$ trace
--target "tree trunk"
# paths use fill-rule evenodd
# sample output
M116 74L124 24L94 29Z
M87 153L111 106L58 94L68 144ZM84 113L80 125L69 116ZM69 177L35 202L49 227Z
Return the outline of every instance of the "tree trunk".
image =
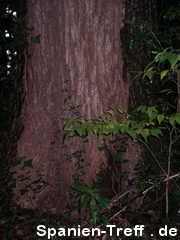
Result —
M57 122L57 119L63 116L74 117L92 117L100 115L109 106L117 106L125 111L128 107L129 90L128 82L123 79L123 65L121 48L120 31L123 26L123 1L117 0L105 0L101 1L89 0L27 0L27 8L26 23L28 28L34 27L34 31L30 32L28 37L30 45L28 49L28 54L31 54L31 58L26 60L24 83L25 100L22 111L21 118L24 128L24 130L17 144L17 156L26 156L26 160L33 159L33 168L23 167L18 165L14 168L18 172L17 177L21 174L27 176L31 179L22 181L22 177L17 178L16 197L16 201L22 208L34 208L40 205L44 210L52 212L60 212L64 210L69 198L69 185L73 183L72 176L76 167L74 166L75 160L73 157L71 161L66 161L67 156L71 156L74 151L83 149L86 146L86 152L84 155L84 164L85 171L84 181L90 185L95 179L97 175L106 178L106 186L101 186L108 190L108 167L107 160L104 154L98 150L98 146L102 145L102 141L95 136L90 136L89 143L85 143L79 137L72 138L63 145L63 132L56 134L57 130L63 128L62 121ZM20 190L27 184L39 179L42 175L43 181L45 181L55 186L45 185L36 193L31 188L26 194L18 195ZM40 35L40 44L36 43L38 39L37 35ZM89 167L85 167L88 162L92 165ZM35 195L35 199L31 197Z

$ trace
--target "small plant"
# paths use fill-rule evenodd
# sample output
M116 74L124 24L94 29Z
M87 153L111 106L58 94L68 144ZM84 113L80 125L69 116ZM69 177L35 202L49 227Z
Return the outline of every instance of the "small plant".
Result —
M100 193L101 192L105 190L101 189L98 189L89 187L79 186L73 186L72 189L80 193L81 193L82 196L80 197L79 204L79 210L80 212L85 205L89 205L89 209L92 220L91 224L96 226L97 220L99 220L99 214L103 207L108 208L108 204L110 200L107 199L103 197Z

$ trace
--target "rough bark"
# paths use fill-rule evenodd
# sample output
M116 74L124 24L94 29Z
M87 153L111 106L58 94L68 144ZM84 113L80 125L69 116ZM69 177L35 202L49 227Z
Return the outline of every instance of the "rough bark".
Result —
M33 168L16 166L17 172L25 175L29 171L30 182L38 180L40 172L44 174L43 179L55 187L45 186L36 195L35 199L32 198L32 189L15 201L22 206L20 207L33 208L40 205L46 210L52 212L63 211L68 201L69 193L69 186L72 182L72 175L74 172L74 158L71 163L66 161L66 154L70 155L76 150L81 150L84 146L84 142L77 138L73 138L63 146L62 142L63 138L63 133L55 134L58 129L62 129L62 123L55 121L62 116L75 117L91 117L100 115L109 106L117 106L125 111L128 107L128 101L129 93L128 82L123 79L123 65L121 48L120 31L123 26L123 1L117 0L103 0L99 1L91 0L28 0L26 22L29 28L34 27L34 31L29 34L29 40L40 34L40 44L31 41L28 51L31 57L26 63L24 81L25 101L23 106L21 118L24 128L24 130L17 144L17 156L26 156L26 160L33 159ZM91 166L86 168L85 182L90 185L97 174L108 179L107 158L97 148L101 142L97 137L92 136L86 144L86 149L84 165L91 162ZM17 181L16 194L23 188L25 181ZM55 141L55 144L50 144ZM107 186L101 186L107 188Z

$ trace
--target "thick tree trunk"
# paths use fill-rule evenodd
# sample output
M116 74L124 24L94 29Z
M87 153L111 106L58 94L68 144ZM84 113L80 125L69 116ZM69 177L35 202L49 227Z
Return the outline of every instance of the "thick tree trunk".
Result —
M58 129L62 129L62 123L55 121L62 116L75 117L87 117L98 116L109 106L117 106L125 111L128 107L128 101L129 95L128 82L124 81L123 76L123 65L121 49L120 31L123 26L123 1L117 0L103 0L99 1L93 0L28 0L26 22L29 28L34 27L34 31L30 33L29 38L37 40L36 36L40 34L40 44L31 41L28 51L31 57L26 63L24 82L25 100L22 111L21 119L24 126L24 130L18 143L18 151L17 156L26 156L26 160L33 159L33 168L16 166L18 175L23 174L29 176L31 182L37 180L43 174L43 180L55 186L44 186L36 196L35 200L32 197L32 190L21 196L16 200L22 207L29 208L33 208L40 205L47 211L55 212L64 210L68 201L69 193L69 186L72 182L72 177L75 167L74 168L75 158L70 162L66 162L66 156L72 154L75 150L79 150L86 146L84 165L90 162L91 166L84 169L86 173L84 179L87 184L91 184L96 175L104 177L107 176L107 161L105 155L98 151L98 147L101 142L95 136L91 136L89 143L84 143L78 138L73 138L63 146L63 133L55 134ZM16 191L16 195L23 187L25 181L18 181ZM108 184L101 187L108 188ZM26 173L30 168L30 173ZM50 144L55 141L55 144Z

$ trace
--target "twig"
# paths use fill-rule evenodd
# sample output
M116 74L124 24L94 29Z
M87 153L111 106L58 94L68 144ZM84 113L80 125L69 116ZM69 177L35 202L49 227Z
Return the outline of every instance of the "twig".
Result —
M143 143L150 153L154 159L161 170L164 174L166 177L167 175L166 173L158 161L156 157L151 150L147 144L143 141L141 139L137 138L138 141L142 143Z

